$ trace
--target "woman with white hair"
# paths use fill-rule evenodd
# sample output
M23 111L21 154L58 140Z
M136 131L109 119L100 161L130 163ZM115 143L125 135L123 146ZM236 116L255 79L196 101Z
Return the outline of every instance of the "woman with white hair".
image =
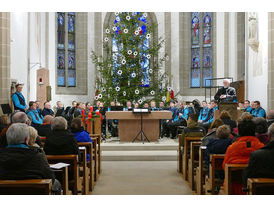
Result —
M6 133L8 146L0 149L0 179L5 180L13 180L36 179L52 179L53 183L53 189L56 193L60 194L61 190L61 184L56 180L53 172L50 168L48 163L43 156L38 150L31 149L28 145L30 138L29 126L24 123L13 123L8 129Z
M46 136L46 142L45 140L44 150L47 155L64 155L75 154L79 154L79 150L78 147L77 142L74 135L69 131L67 129L67 120L60 116L59 117L55 117L51 122L51 124L52 132Z

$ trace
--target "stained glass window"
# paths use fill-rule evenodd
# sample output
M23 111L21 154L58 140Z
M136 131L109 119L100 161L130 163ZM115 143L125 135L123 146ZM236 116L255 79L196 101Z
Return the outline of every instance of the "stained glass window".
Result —
M149 48L149 41L150 40L146 39L142 42L140 42L139 47L140 49L138 53L142 58L143 60L141 63L141 67L143 70L143 76L142 83L140 86L144 87L148 87L149 85L149 60L147 57L146 50L150 49ZM118 61L121 55L119 52L123 45L118 42L118 36L124 28L125 26L124 24L121 29L120 26L116 26L117 30L116 31L116 37L115 35L112 41L112 50L114 54L113 57L113 61L114 73L120 65ZM140 27L142 29L139 31L139 35L146 35L147 31L147 26L146 28L147 22L148 24L147 19L144 14L138 18L142 22L136 25L136 28ZM114 26L116 23L120 21L120 16L118 15L117 15L114 22ZM132 18L138 14L140 13L138 12L133 12Z
M76 86L76 78L75 47L75 13L73 12L64 13L62 12L57 12L57 36L58 40L57 45L57 84L59 87L63 87L67 86L72 87ZM67 39L67 42L65 42L65 39Z
M212 72L212 61L213 63L212 56L212 12L192 12L191 15L191 64L190 83L190 87L198 88L202 86L203 87L211 86L211 81L204 81L213 77Z

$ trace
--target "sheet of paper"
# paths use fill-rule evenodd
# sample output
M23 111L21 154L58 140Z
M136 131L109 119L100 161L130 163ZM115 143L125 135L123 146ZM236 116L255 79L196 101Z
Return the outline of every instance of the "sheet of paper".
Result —
M52 164L51 163L50 168L55 169L60 169L68 166L71 164L68 164L60 162L61 163L54 164Z

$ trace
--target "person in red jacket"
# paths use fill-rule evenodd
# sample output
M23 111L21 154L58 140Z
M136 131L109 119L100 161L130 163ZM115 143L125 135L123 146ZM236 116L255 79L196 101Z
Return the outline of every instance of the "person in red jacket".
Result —
M250 153L259 149L263 147L265 145L256 137L255 136L255 124L252 120L246 119L248 120L240 120L238 123L239 136L233 144L229 146L226 152L225 157L223 163L223 169L225 169L225 165L228 164L248 164L250 156ZM246 194L242 192L243 184L232 184L232 194Z

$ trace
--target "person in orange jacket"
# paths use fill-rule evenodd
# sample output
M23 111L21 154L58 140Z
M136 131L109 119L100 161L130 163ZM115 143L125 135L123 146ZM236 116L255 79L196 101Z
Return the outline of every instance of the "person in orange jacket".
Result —
M223 169L225 169L225 165L228 164L248 164L250 156L250 153L259 149L263 147L265 145L256 137L255 136L255 123L251 120L240 120L238 123L239 136L233 144L229 146L226 152L225 157L223 163ZM243 184L232 184L232 194L247 194L242 192Z

